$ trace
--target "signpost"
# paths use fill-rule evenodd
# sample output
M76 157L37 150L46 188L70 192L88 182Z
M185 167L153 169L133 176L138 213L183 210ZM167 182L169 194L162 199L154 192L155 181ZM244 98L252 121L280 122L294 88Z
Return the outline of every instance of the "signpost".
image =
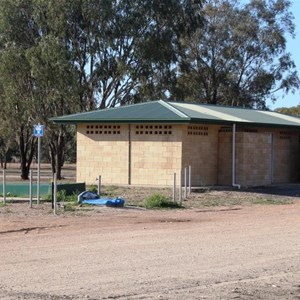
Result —
M44 125L42 125L39 123L36 125L34 125L34 136L38 138L38 166L37 183L37 204L39 204L40 200L40 161L41 143L41 138L44 134Z

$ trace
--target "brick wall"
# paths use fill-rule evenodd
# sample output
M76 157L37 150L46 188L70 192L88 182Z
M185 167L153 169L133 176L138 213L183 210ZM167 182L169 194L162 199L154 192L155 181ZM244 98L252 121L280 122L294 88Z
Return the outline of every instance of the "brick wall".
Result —
M230 125L227 129L216 125L195 124L183 125L157 124L141 124L131 125L130 135L131 141L129 145L129 124L82 124L77 126L77 181L89 184L96 184L98 175L102 175L102 184L124 184L170 186L173 184L173 173L180 174L180 170L192 165L192 186L211 185L232 185L232 134ZM263 185L273 183L299 182L299 132L275 129L256 129L249 132L239 127L236 136L236 183L246 186L257 185Z
M249 186L266 185L271 184L272 180L271 170L272 154L272 137L271 133L263 133L241 132L237 132L236 169L236 182L241 184L244 186Z
M258 132L236 132L236 183L246 186L250 186L265 185L273 183L290 183L299 181L299 133L294 131L289 131L277 129L265 129L261 128L256 130ZM232 180L232 132L220 132L219 135L218 184L223 185L230 185Z
M95 184L99 174L102 175L102 184L128 184L129 182L134 185L159 185L164 186L173 184L173 172L179 173L182 158L181 127L177 125L166 125L162 124L152 125L148 124L131 125L130 135L131 139L131 145L129 146L129 125L101 124L96 124L90 125L85 124L77 126L77 182L85 182L88 184ZM129 148L131 153L131 168L129 173Z
M271 175L272 141L270 133L239 132L236 132L236 153L235 162L236 164L235 183L245 186L265 185L271 183ZM218 183L221 185L232 185L232 132L219 132L219 170Z
M83 124L77 125L77 167L76 178L77 182L85 182L88 184L97 184L96 180L100 174L102 176L103 184L128 184L128 125L102 124L95 124L91 125Z
M227 132L226 130L219 132L218 137L218 180L217 184L220 185L231 185L232 183L232 135L231 128L229 128Z
M279 130L274 130L273 137L274 135L274 168L273 183L288 183L299 182L299 133L294 131L282 129L281 130L277 129Z
M192 166L192 185L194 186L213 185L217 184L218 178L218 134L219 126L203 124L191 124L189 125L184 125L182 130L183 138L183 156L182 167L184 168L190 165Z
M131 183L139 185L154 185L169 186L173 184L173 176L174 172L178 173L181 167L182 153L182 142L181 144L182 135L181 126L177 125L154 124L141 124L137 125L132 125L132 132L131 136L132 140L131 147Z

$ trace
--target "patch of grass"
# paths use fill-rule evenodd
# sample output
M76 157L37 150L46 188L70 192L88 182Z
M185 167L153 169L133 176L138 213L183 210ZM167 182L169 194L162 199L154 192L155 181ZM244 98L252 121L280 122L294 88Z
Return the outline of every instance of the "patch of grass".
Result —
M255 199L253 202L253 204L270 205L282 205L293 204L294 202L294 201L290 199L274 198L261 198L259 199Z
M155 193L145 199L144 204L145 208L149 209L166 208L178 208L182 207L178 204L171 201L166 197L158 193Z
M92 185L90 186L89 186L87 190L93 193L98 194L98 187L96 185Z
M69 211L69 212L71 211L72 212L76 210L77 202L76 204L73 202L66 202L64 206L64 211Z
M66 196L65 201L68 202L72 202L77 203L78 199L78 197L77 193L73 193L72 195Z
M43 196L43 200L46 202L51 202L52 200L52 195L50 194L46 194L48 195Z
M6 195L6 197L18 197L18 195L14 194L10 193L12 192L7 192ZM3 194L0 194L0 197L3 197Z
M116 186L112 185L110 186L108 186L102 187L101 194L103 196L111 197L120 196L118 195L120 192L120 188Z
M7 192L6 195L8 197L16 197L19 195L13 194L11 192Z
M222 199L214 198L210 198L208 199L201 199L197 204L198 207L212 207L229 206L242 205L243 203L241 199L227 198L220 198Z
M66 190L61 190L57 192L57 200L58 202L62 202L66 201Z

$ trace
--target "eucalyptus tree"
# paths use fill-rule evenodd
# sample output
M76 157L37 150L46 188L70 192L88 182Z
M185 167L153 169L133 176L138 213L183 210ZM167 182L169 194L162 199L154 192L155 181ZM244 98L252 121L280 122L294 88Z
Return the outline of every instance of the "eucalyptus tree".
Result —
M81 111L115 106L145 100L145 97L156 95L163 96L175 73L172 68L181 59L182 40L201 26L201 0L60 0L0 0L0 85L3 89L3 97L12 128L17 135L21 159L22 178L26 180L36 147L36 139L32 134L33 124L39 122L47 124L46 133L53 170L59 173L63 161L66 130L63 126L56 126L48 122L49 117Z
M171 93L174 98L197 101L214 104L222 104L235 106L256 107L265 108L267 99L276 100L276 92L280 90L284 92L293 91L299 88L299 80L292 57L286 50L286 35L294 36L295 28L289 0L252 0L243 4L239 1L231 0L208 0L203 8L205 17L204 27L186 40L185 57L177 70L179 75Z
M15 151L16 147L15 142L16 134L10 123L11 123L10 116L6 113L6 109L3 94L3 92L0 85L0 120L1 118L0 127L0 159L1 167L5 169L6 169L8 154L10 152Z
M2 108L5 112L7 118L9 118L9 125L15 134L15 137L19 147L19 152L21 163L21 179L28 179L29 169L35 153L36 138L32 134L32 128L36 115L34 100L34 91L35 87L33 79L30 72L30 66L26 58L26 53L29 48L36 43L36 39L38 32L33 21L31 23L31 12L33 8L31 1L21 1L23 0L14 1L4 0L0 2L0 84L2 92Z
M21 164L21 179L28 179L29 170L36 151L36 139L33 135L33 125L39 122L47 125L45 140L48 141L52 161L53 171L57 170L60 178L60 168L62 164L65 131L62 126L56 127L48 123L48 117L73 112L76 106L73 89L76 78L72 64L69 59L64 41L58 36L54 36L49 24L41 22L41 15L46 13L43 1L37 0L20 0L16 1L4 0L0 2L0 85L2 89L2 99L5 109L5 114L9 119L9 123L15 133L18 144Z
M164 76L172 74L169 70L171 65L179 59L180 39L201 26L201 0L195 0L95 0L84 1L76 0L69 0L59 2L52 0L49 5L53 2L52 18L61 20L65 28L67 45L72 57L73 62L78 72L80 87L80 96L83 110L88 110L115 106L142 100L141 94L145 91L147 86L152 88L158 84Z
M275 111L281 113L294 116L299 117L300 117L300 105L296 105L298 106L288 107L280 107L275 109Z
M64 161L64 154L66 143L70 142L70 139L65 140L72 130L71 128L60 125L55 125L48 119L55 116L73 113L81 109L79 104L77 75L73 65L70 61L68 52L63 41L49 33L42 37L37 45L31 48L27 53L27 59L30 65L31 73L35 80L36 84L36 89L34 98L37 108L37 112L39 119L45 126L45 134L43 141L49 146L49 154L53 173L56 173L58 179L62 179L61 171Z

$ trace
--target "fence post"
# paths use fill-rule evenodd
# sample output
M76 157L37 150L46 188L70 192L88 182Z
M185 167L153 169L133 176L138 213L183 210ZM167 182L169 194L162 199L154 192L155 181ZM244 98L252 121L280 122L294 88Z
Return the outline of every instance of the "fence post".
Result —
M40 159L41 153L41 138L42 137L38 136L38 162L37 179L37 204L40 204L40 185L41 169L40 171L41 167L41 162L40 164L41 158Z
M188 198L187 197L187 167L185 167L184 170L184 199Z
M176 173L174 173L173 178L173 202L176 203Z
M179 183L179 203L181 207L182 204L182 170L180 170Z
M99 175L98 180L98 193L100 199L101 197L101 175Z
M29 207L32 208L32 170L30 170L29 173L29 180L30 178L29 185Z
M191 165L189 165L189 196L191 193Z
M6 171L7 170L3 169L3 204L6 204Z
M54 215L58 214L57 213L57 175L58 174L54 173L54 187L53 191L54 189L53 195L54 193L53 197L54 201Z

